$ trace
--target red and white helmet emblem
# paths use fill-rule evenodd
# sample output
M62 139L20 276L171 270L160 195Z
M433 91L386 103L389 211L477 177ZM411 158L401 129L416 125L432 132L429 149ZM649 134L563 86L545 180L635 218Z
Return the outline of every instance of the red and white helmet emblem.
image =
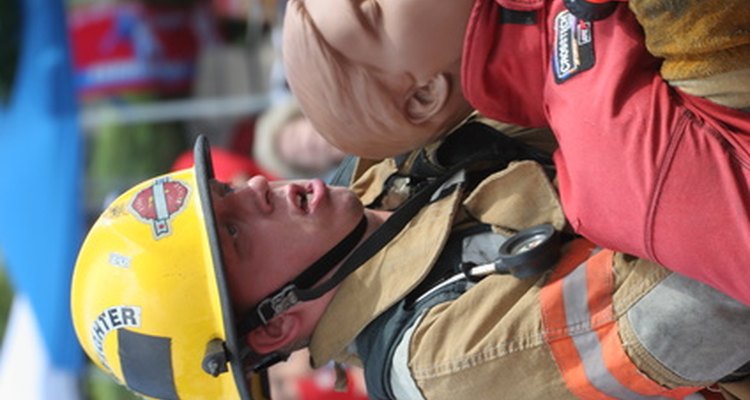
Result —
M182 182L171 180L167 177L155 180L152 185L138 192L133 198L129 207L131 211L139 220L152 225L152 229L155 239L159 239L172 233L171 232L170 222L173 217L184 209L190 192L189 186Z

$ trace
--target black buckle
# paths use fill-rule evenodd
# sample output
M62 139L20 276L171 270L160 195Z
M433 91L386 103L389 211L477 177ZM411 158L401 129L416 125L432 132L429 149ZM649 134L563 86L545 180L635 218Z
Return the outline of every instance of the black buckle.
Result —
M214 377L216 377L223 373L228 372L228 356L223 341L219 339L213 339L207 343L202 365L203 370Z

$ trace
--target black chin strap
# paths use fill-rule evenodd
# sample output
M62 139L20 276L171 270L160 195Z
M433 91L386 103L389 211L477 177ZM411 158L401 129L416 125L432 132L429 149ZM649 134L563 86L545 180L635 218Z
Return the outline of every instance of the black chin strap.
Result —
M359 223L345 238L306 269L292 281L280 289L274 292L259 302L256 307L247 312L238 325L238 333L243 336L255 328L266 324L273 317L287 310L299 302L311 299L300 296L305 289L309 288L319 281L346 257L363 237L367 227L367 220L364 214Z

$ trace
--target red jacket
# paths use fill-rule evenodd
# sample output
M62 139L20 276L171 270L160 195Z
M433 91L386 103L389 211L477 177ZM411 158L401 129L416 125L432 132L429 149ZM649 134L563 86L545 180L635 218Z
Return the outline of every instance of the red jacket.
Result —
M477 0L470 20L465 43L462 77L465 95L476 109L491 118L524 126L551 126L561 146L555 155L561 199L567 217L577 231L602 246L654 260L671 269L708 284L750 305L750 208L750 114L726 108L671 88L659 75L660 60L651 56L645 48L642 30L625 3L620 5L611 17L592 23L573 20L560 0Z

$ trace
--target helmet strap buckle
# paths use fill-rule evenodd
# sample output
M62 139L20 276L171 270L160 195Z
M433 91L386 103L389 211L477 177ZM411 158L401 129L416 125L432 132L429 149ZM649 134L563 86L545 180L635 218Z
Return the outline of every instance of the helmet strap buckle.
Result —
M289 309L300 302L296 292L298 288L293 284L289 284L278 291L274 294L266 298L259 303L256 310L260 320L263 325L267 325L269 320Z

